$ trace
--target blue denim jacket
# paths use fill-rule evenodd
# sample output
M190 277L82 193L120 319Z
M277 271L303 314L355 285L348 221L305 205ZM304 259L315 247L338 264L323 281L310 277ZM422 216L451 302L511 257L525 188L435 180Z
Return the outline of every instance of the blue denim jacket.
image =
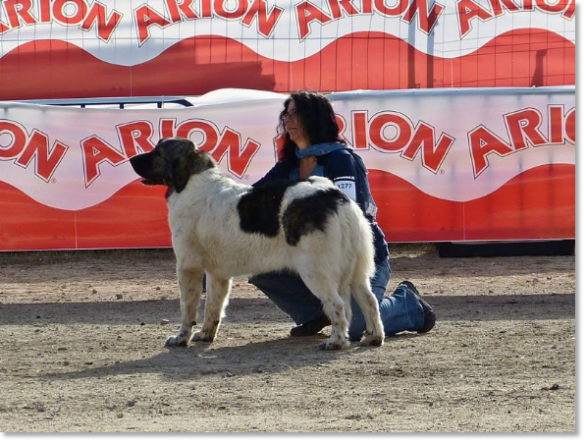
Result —
M296 154L297 158L301 159L311 156L320 156L344 149L351 153L358 167L358 173L356 178L357 184L357 201L366 216L372 221L376 217L377 207L371 194L367 176L368 171L361 157L351 148L339 142L333 142L331 143L322 143L311 146L303 150L297 149ZM323 166L318 165L311 175L325 176ZM299 177L299 171L297 169L291 172L290 179L297 180Z

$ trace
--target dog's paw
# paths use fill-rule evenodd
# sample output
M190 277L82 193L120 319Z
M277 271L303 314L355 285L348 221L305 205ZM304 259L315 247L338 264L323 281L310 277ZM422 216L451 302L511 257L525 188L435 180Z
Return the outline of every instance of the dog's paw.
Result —
M205 331L201 331L193 334L190 341L193 342L213 342L214 338L212 334L204 332Z
M319 348L321 350L341 350L347 348L349 345L349 343L343 341L330 339L320 343Z
M165 343L165 347L171 347L169 348L180 347L186 347L188 342L187 340L187 336L182 334L177 334L179 335L168 337Z
M376 336L372 334L367 333L361 341L360 344L362 346L382 346L382 345L384 341L384 337L380 336Z

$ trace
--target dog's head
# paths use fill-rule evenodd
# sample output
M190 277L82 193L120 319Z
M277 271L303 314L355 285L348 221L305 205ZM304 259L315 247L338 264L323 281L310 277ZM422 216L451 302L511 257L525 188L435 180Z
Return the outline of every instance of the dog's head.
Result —
M161 139L151 152L138 155L129 160L134 170L142 179L142 183L146 185L166 185L169 189L168 195L173 191L179 193L185 188L191 176L205 171L217 165L210 155L203 151L198 151L191 140L178 138Z

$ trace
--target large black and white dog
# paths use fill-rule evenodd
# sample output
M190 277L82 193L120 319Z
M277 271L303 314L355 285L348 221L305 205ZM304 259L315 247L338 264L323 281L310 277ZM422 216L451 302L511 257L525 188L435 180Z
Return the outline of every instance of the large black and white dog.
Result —
M197 149L189 139L162 139L153 151L130 158L132 167L146 185L167 185L167 202L181 296L182 323L178 334L167 339L166 346L186 346L189 341L214 341L227 302L233 276L247 276L286 269L298 273L309 289L321 300L325 313L332 322L332 336L321 345L321 349L340 349L348 345L348 328L351 317L350 298L354 296L366 320L366 331L361 344L379 346L383 343L384 335L377 301L370 288L369 280L374 271L374 250L371 230L359 207L326 178L313 177L306 181L276 183L255 188L237 183L223 175L210 155ZM202 291L201 283L204 271L208 276L208 290L202 329L190 337Z

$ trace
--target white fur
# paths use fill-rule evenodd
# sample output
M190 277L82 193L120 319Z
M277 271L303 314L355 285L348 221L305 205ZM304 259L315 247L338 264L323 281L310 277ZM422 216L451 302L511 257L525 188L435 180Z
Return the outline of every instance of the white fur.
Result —
M350 305L350 294L354 295L366 319L366 334L362 341L362 345L380 345L384 339L384 330L380 319L378 303L370 288L370 279L374 271L374 252L372 232L358 205L354 203L340 205L336 214L330 216L324 232L318 230L302 236L296 246L287 245L282 227L275 238L241 231L237 206L240 198L251 189L224 176L216 167L190 177L187 186L180 193L172 192L168 199L169 217L181 295L182 324L178 334L167 339L167 346L186 346L197 316L197 311L202 291L201 284L203 273L207 272L208 280L207 297L202 328L191 337L191 341L212 341L215 337L226 307L233 277L244 275L249 276L287 268L298 273L308 287L322 302L325 314L332 320L332 335L321 347L325 349L339 349L348 345L348 327L351 316ZM335 187L327 178L312 177L310 181L302 182L288 189L283 198L280 210L281 217L289 204L296 198L308 196L320 189Z

